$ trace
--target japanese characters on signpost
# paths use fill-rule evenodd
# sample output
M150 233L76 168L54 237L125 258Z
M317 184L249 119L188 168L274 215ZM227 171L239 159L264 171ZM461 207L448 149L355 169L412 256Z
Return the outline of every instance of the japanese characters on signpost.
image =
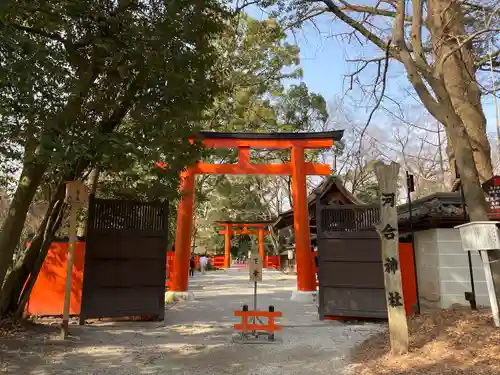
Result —
M251 255L249 265L249 279L254 282L254 310L257 310L257 283L262 281L262 275L263 267L262 260L261 256L257 253Z
M397 210L395 201L397 190L397 184L400 164L392 162L389 166L380 161L375 164L374 169L378 182L380 194L381 209L380 214L380 223L375 227L381 239L382 258L388 315L391 350L394 354L402 354L408 352L408 327L404 305L399 258L399 244L397 220Z
M259 254L255 253L257 254L252 254L250 259L249 266L249 273L250 281L255 282L261 282L262 280L262 270L263 266L262 264L262 260Z
M88 202L88 190L85 184L80 181L70 181L66 183L66 190L65 203L69 205L71 209L70 217L69 240L67 263L67 270L65 290L63 313L63 321L61 333L61 338L65 339L68 335L69 318L71 294L72 276L72 272L74 257L74 248L77 238L76 239L77 231L76 227L77 225L77 209Z

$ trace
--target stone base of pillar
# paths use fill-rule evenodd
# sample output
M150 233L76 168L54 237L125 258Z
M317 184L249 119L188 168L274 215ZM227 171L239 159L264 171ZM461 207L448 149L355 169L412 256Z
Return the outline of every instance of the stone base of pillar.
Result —
M193 292L188 291L184 292L173 291L169 291L165 293L165 303L169 304L180 300L194 300L195 296Z
M298 291L298 290L292 292L291 300L294 301L305 304L317 304L318 296L318 291Z

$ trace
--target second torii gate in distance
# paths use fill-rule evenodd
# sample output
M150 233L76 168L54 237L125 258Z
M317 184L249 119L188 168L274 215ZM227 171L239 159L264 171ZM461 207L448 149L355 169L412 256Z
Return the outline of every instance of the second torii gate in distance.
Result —
M209 164L201 161L186 169L181 175L181 197L178 208L175 244L174 269L171 293L188 293L189 266L193 220L195 175L200 174L268 175L290 175L292 182L292 194L294 214L294 226L297 266L297 291L292 294L292 299L306 302L313 301L317 290L311 247L309 226L308 203L306 180L306 175L332 175L330 165L305 162L305 149L327 149L333 146L334 141L340 141L343 135L343 129L334 131L306 133L234 133L200 132L200 138L205 148L238 149L238 162L234 164ZM258 149L290 149L291 160L280 164L260 164L252 163L250 159L250 152L251 148ZM158 161L157 165L166 168L164 164Z
M271 234L271 230L264 230L275 222L271 220L261 221L233 221L230 220L226 221L217 221L215 222L224 228L218 233L225 235L225 250L224 267L229 269L230 265L231 237L233 234L238 235L253 235L257 234L258 238L259 254L262 258L263 264L265 264L264 243L264 236L267 234Z

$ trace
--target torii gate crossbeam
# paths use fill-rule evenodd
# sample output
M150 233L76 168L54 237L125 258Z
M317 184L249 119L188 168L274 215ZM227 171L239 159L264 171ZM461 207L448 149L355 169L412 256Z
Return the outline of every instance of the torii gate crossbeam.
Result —
M264 262L265 257L264 250L264 236L267 234L272 234L270 230L264 230L275 222L271 221L254 221L253 222L247 221L216 221L217 224L223 227L223 230L219 230L219 234L225 235L225 253L224 264L225 268L230 268L230 261L231 237L233 234L238 235L242 235L246 234L253 235L258 235L259 254Z

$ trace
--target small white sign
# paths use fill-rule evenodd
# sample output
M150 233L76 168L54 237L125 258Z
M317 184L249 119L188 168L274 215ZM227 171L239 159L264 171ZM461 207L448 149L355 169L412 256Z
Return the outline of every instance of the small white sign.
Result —
M249 262L249 277L250 281L255 282L261 282L262 280L262 274L263 268L262 259L259 254L254 254L250 257Z
M83 205L87 203L88 199L88 190L86 185L81 181L76 180L74 181L70 181L66 183L66 190L65 203L72 205Z

